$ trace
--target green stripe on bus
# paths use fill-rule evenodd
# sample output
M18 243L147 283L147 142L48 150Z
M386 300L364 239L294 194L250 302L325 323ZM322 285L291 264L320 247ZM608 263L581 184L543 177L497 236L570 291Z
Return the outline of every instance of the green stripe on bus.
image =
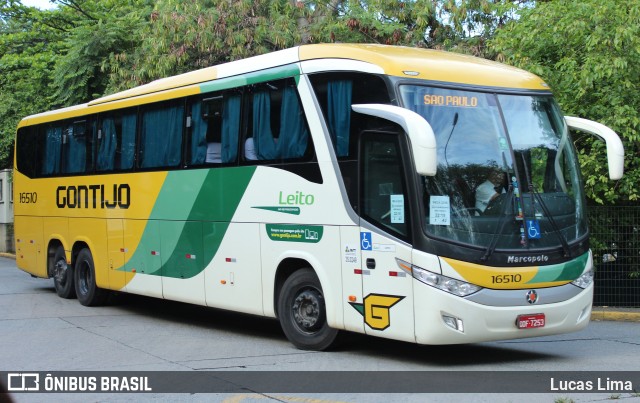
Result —
M225 90L253 84L291 77L295 77L297 83L300 73L298 65L294 64L290 65L287 65L258 71L242 75L219 79L204 83L199 86L202 93Z
M255 171L256 167L238 167L206 170L175 171L168 174L150 217L160 225L147 225L138 246L130 261L149 261L149 250L161 250L162 265L153 269L149 267L145 274L158 275L176 278L190 278L200 273L214 257L220 245L228 227Z
M562 281L571 281L577 279L583 272L587 263L588 257L588 252L579 257L565 263L539 267L538 272L527 284Z

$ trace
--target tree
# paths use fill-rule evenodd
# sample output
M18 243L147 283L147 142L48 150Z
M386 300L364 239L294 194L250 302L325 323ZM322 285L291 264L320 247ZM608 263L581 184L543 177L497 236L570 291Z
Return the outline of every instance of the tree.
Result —
M4 0L0 5L0 167L10 167L13 155L13 142L17 123L25 116L59 107L82 103L103 95L109 80L111 54L131 50L137 43L137 33L148 18L140 18L144 13L151 14L150 0L130 0L125 2L116 0L57 0L58 8L44 11L22 5L20 1Z
M486 55L486 40L491 37L497 28L512 18L515 10L532 2L512 0L330 0L310 1L288 0L196 0L188 2L177 0L159 0L150 16L149 24L141 30L140 45L132 52L125 51L115 54L111 63L113 67L109 88L111 92L146 83L155 79L196 69L307 43L336 42L378 43L454 50L477 55Z
M19 3L11 1L5 1L0 8L0 165L4 168L11 166L13 155L13 142L17 124L22 117L47 110L50 106L47 90L52 81L51 72L54 68L57 56L62 48L60 31L54 28L58 22L51 18L52 13L25 7Z
M297 29L296 21L301 14L298 8L289 0L262 0L250 1L196 0L188 2L177 0L159 0L149 17L149 21L138 33L139 46L130 52L126 49L113 55L112 60L113 66L109 88L110 92L146 83L155 79L242 58L293 46L300 41L300 34Z
M109 83L109 74L112 69L110 64L114 54L133 50L138 42L137 33L146 25L145 21L151 12L151 0L132 0L125 2L113 0L59 0L60 7L59 16L64 18L68 26L65 31L64 50L56 60L52 86L54 90L53 99L57 105L66 106L85 102L103 95Z
M576 144L579 151L587 195L595 203L626 203L639 200L640 194L637 184L640 179L640 3L633 0L569 0L564 1L542 3L533 8L521 10L520 17L501 29L491 43L492 50L499 53L502 60L540 75L553 89L565 113L598 121L610 127L620 135L625 146L625 177L614 184L608 180L604 144L588 136L577 137Z

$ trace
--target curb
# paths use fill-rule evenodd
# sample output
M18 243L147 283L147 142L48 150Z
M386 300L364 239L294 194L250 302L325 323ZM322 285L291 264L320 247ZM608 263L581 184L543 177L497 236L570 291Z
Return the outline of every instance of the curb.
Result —
M0 257L2 257L9 258L14 260L16 259L16 255L11 253L8 253L0 252Z
M612 321L635 322L640 322L640 309L629 308L629 309L620 308L598 307L593 307L591 317L591 321Z

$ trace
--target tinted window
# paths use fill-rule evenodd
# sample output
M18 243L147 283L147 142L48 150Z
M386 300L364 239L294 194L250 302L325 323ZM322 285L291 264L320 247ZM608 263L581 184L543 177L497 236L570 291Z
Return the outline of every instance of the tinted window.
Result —
M181 160L182 140L182 129L184 125L184 106L181 101L180 103L166 103L159 105L154 105L145 109L142 115L142 122L139 154L140 168L174 167L178 166Z
M16 164L19 171L29 177L35 177L35 165L36 159L33 155L37 155L37 129L34 127L22 127L18 132L16 146Z
M192 103L188 124L190 128L190 145L188 149L188 162L192 165L231 163L237 161L238 149L238 143L241 121L241 94L237 92L226 92L228 93L210 94Z
M244 142L244 158L248 161L268 161L306 159L312 155L311 142L305 116L295 86L295 82L292 78L258 85L252 87L247 115L249 119L247 123L248 128L246 138Z
M93 171L93 133L95 129L95 125L90 123L86 120L79 120L63 125L62 142L62 169L63 173L72 173L77 174L89 172Z
M409 239L409 221L408 196L403 171L402 161L398 135L389 133L365 132L361 137L361 167L362 173L361 188L361 206L362 216L370 222L402 239Z
M137 116L135 110L123 111L117 114L108 115L101 118L97 144L97 156L96 167L98 171L123 170L128 170L133 168L134 162L136 139Z
M372 117L352 112L351 104L368 104L373 103L390 104L389 92L384 80L377 76L359 73L321 73L310 76L311 81L327 124L336 155L341 160L357 158L357 147L358 135L361 131L379 128L381 121Z

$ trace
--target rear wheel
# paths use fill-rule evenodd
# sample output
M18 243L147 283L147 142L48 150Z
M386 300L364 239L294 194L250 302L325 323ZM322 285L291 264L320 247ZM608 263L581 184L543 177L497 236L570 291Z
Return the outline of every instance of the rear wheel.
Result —
M107 291L96 286L95 277L95 270L92 256L89 250L85 248L81 250L76 259L74 274L75 274L75 288L78 299L81 304L85 306L95 306L104 304L108 295Z
M281 326L287 338L299 349L320 351L329 348L335 340L339 330L329 328L326 318L326 309L321 285L315 273L309 267L295 272L285 281L278 299L278 314Z
M65 252L62 246L58 246L53 257L52 274L54 281L54 285L56 292L60 297L68 299L74 298L76 296L73 282L74 276L72 267L67 264Z

